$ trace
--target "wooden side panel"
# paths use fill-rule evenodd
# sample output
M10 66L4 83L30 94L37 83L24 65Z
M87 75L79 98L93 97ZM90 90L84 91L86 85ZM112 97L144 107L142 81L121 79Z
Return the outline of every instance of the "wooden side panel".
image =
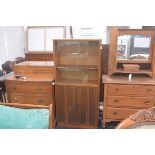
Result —
M88 90L88 105L87 103L88 107L88 113L89 111L88 115L89 119L88 124L90 124L94 126L98 127L98 123L99 107L99 95L98 88L89 87Z
M155 44L154 42L153 47L152 60L152 65L153 77L155 80Z
M117 43L117 32L118 34L117 28L112 28L110 35L110 42L109 55L109 59L108 70L108 74L111 75L114 73L115 73L116 69L117 62L116 61L116 57Z
M66 118L65 117L65 111L66 97L66 93L65 86L56 84L55 87L55 95L56 109L56 116L57 122L65 122Z
M109 44L104 44L103 46L102 44L101 57L101 74L103 75L104 74L108 74L108 69L109 55Z

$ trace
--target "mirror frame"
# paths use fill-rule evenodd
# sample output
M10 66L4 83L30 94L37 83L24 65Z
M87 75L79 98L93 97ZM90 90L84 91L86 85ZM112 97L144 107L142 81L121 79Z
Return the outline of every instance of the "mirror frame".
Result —
M135 64L135 61L137 64L141 63L145 63L150 64L154 63L153 60L155 59L154 56L154 45L155 33L155 29L117 29L117 27L112 27L111 29L110 36L110 40L109 55L108 72L109 75L111 75L115 73L117 73L117 63L131 63ZM118 36L122 36L125 35L141 35L150 36L151 40L150 44L150 48L149 52L150 54L149 58L147 61L141 60L143 61L137 60L139 61L129 60L117 60L117 48ZM152 70L155 70L154 67L155 66L152 66Z

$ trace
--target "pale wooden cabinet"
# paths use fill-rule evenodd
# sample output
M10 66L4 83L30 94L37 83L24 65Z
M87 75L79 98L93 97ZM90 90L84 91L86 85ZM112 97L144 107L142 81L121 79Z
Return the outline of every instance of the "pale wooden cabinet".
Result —
M8 102L13 102L26 104L45 105L49 105L54 103L54 87L53 82L54 78L53 71L54 73L53 63L52 61L48 62L25 61L18 64L15 64L13 67L14 74L8 77L7 77L5 81L7 94Z
M151 77L145 76L134 76L132 80L133 81L128 81L128 76L119 76L117 75L113 76L109 76L105 75L103 76L104 86L104 105L103 126L105 127L106 122L115 121L121 121L125 119L131 115L135 113L141 109L147 109L151 107L155 106L155 79L154 81Z
M52 81L50 78L49 80L45 79L32 79L30 78L27 80L18 79L18 80L13 76L7 78L5 82L6 86L8 101L9 102L13 102L27 104L44 105L48 105L53 104L54 96L54 86L52 85Z

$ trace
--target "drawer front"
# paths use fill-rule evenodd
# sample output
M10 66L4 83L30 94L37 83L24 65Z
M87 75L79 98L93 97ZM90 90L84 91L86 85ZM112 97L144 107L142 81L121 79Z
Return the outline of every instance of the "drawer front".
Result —
M141 109L134 109L120 108L113 108L107 107L106 112L106 118L109 119L119 120L123 120L127 118L131 115L135 113Z
M8 92L21 93L21 92L24 93L30 93L34 94L32 93L36 94L34 93L45 94L52 94L52 84L48 83L50 84L33 83L27 82L19 83L21 82L8 82L10 83L6 83L7 90Z
M153 97L132 97L128 96L130 97L124 96L108 96L107 99L107 106L118 107L128 107L143 108L148 108L154 106L155 106L155 98Z
M26 61L52 61L53 59L53 55L51 54L28 54L30 55L26 55Z
M39 95L37 96L20 94L19 94L12 93L7 96L9 96L8 99L9 102L21 103L25 104L29 104L42 105L47 105L52 104L52 98L48 96L39 96Z
M152 96L150 95L155 95L155 86L137 85L123 85L113 84L109 84L108 87L108 94L123 95L123 94L126 95L130 94L133 95L137 94L138 96L138 94L141 95L139 94L143 95L147 95L145 96L149 95Z

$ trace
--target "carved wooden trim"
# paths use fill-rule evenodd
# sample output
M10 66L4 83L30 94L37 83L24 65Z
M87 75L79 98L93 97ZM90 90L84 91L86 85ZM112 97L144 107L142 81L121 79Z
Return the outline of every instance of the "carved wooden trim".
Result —
M142 125L149 124L155 124L155 107L151 107L151 108L147 110L143 109L145 110L141 110L134 114L129 117L123 121L119 124L118 125L116 128L117 129L124 129L135 128Z
M143 110L139 111L136 113L130 116L130 118L131 120L137 122L135 123L139 123L149 121L149 122L152 121L150 122L155 121L155 107L153 107L147 110Z

